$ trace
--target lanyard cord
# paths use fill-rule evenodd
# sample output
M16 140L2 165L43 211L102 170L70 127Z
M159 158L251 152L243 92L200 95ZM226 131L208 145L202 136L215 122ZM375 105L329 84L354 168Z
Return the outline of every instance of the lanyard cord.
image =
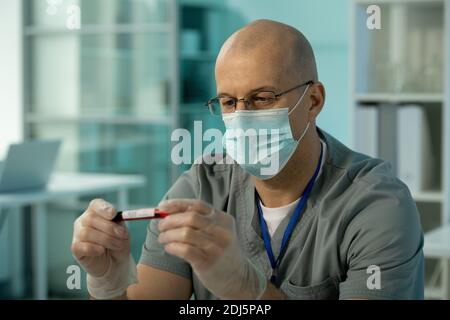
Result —
M276 283L277 270L286 249L287 245L295 227L297 224L302 214L304 208L311 192L320 169L322 161L323 148L321 143L321 151L320 155L319 162L315 170L314 174L308 183L302 196L298 204L295 209L294 213L290 219L283 236L279 254L276 260L272 249L270 237L268 229L267 224L264 218L258 195L256 194L257 199L256 200L258 211L260 223L261 231L264 242L265 247L272 269L272 275L270 280L272 283Z

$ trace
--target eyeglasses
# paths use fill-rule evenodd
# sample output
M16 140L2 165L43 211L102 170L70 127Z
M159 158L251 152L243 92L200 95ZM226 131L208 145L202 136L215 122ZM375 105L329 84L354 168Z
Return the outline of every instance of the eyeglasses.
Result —
M224 114L231 113L235 112L238 101L243 101L246 109L249 110L253 110L270 109L274 107L277 100L282 96L290 92L306 85L314 84L314 81L311 80L296 86L285 91L280 93L276 93L272 91L262 91L254 92L249 95L245 97L240 99L233 97L222 95L211 99L205 104L213 115L219 115Z

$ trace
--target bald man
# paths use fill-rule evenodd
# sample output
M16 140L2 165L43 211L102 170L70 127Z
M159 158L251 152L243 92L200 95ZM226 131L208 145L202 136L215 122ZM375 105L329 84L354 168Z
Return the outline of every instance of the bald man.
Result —
M171 214L162 221L151 221L137 268L130 254L129 234L124 224L112 222L116 212L112 205L100 199L92 201L88 209L75 222L72 252L88 274L88 288L92 297L98 299L189 299L192 295L200 299L423 299L423 236L416 207L406 186L394 176L385 162L351 151L316 125L316 119L324 106L325 90L318 78L313 51L307 39L296 29L274 21L258 20L246 26L231 36L224 44L217 59L215 72L218 95L207 103L212 113L222 117L226 127L224 142L230 161L222 161L216 156L212 164L197 164L181 176L168 192L159 208ZM242 150L252 151L255 146L266 152L265 157L250 151L251 161L242 161ZM257 136L254 147L236 132ZM277 133L262 138L267 131ZM264 170L268 163L272 170Z

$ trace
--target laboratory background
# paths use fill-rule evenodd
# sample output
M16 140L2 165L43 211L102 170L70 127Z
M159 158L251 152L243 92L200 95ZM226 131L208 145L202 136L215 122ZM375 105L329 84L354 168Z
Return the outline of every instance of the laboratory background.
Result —
M407 184L418 207L425 236L425 299L450 299L450 108L449 76L450 2L445 0L191 0L0 0L0 159L7 159L12 145L35 140L60 140L61 144L49 182L55 192L24 190L0 192L0 299L87 299L85 279L70 251L74 221L94 198L104 198L120 209L156 206L171 185L191 165L172 163L173 129L182 128L193 134L195 123L201 123L203 132L209 128L223 129L222 120L210 114L204 102L216 95L214 76L215 58L224 40L239 28L256 19L271 19L288 24L302 31L310 41L315 52L320 80L326 88L326 104L318 119L319 126L353 149L389 161L396 175ZM146 235L147 221L129 223L134 258L138 260ZM38 150L26 159L31 167L40 159ZM192 155L194 159L202 154L192 143Z

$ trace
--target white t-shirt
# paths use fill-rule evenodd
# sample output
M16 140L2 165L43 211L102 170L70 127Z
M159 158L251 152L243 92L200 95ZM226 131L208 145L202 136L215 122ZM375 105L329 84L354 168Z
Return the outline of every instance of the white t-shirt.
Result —
M275 231L283 219L294 211L301 198L300 198L293 202L287 205L281 207L275 208L268 208L263 205L260 200L260 204L263 214L263 216L266 222L270 236L272 237ZM322 167L324 162L326 158L326 143L321 140L323 151L322 159L319 171L318 178L322 171Z

